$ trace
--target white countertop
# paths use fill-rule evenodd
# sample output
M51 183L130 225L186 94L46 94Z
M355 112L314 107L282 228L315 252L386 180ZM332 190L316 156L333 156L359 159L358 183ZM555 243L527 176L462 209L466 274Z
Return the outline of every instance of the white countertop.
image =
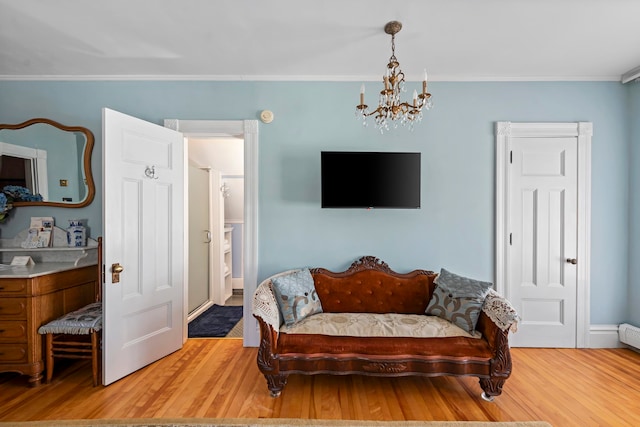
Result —
M44 262L33 265L27 266L12 266L4 264L0 264L0 279L5 278L32 278L40 276L84 267L88 265L97 265L97 262L90 264L77 265L73 262Z

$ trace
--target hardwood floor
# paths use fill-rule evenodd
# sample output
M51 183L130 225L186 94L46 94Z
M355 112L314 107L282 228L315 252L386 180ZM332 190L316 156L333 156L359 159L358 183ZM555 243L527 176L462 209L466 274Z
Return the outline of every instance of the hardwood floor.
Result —
M256 368L256 348L243 348L241 339L189 339L183 349L107 387L91 387L91 366L83 361L62 365L54 374L53 383L36 388L27 388L27 378L10 373L0 374L0 421L72 419L163 417L294 418L390 420L460 420L511 421L544 420L555 426L640 426L640 354L626 349L512 349L513 373L505 385L502 395L492 403L482 401L478 379L447 377L426 378L412 377L391 379L357 376L291 376L280 398L270 398L263 375Z

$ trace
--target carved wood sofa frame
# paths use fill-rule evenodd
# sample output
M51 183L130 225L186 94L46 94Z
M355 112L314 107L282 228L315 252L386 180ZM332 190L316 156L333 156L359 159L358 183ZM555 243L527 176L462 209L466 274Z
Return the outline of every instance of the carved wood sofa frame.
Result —
M346 351L342 354L322 351L313 336L308 336L308 345L314 349L309 352L280 353L279 339L283 334L254 313L259 323L261 338L257 359L258 367L265 377L272 397L278 397L286 384L289 374L302 374L306 375L327 374L339 375L354 374L389 377L414 376L425 376L429 377L446 375L478 377L482 392L482 398L489 401L501 394L503 385L511 373L512 365L508 342L508 330L502 330L482 311L475 330L482 332L482 339L490 350L490 356L462 355L451 356L449 351L442 351L450 355L433 354L423 355L415 354L375 355ZM356 277L368 277L362 272L370 272L373 277L387 279L387 283L396 279L426 280L424 300L419 303L423 314L435 286L433 281L437 275L433 271L417 270L404 274L395 272L385 263L374 257L368 256L355 261L346 271L337 273L321 268L310 269L325 312L341 312L340 299L349 295L359 298L358 294L370 288L373 284L362 281L358 290L353 284ZM455 337L457 338L415 338L424 341L424 346L443 345L456 345L457 340L477 340L478 338ZM330 293L324 286L327 281L333 283L333 292L341 280L348 284L332 299ZM406 340L406 338L393 337L382 339L395 340ZM363 307L362 312L381 312ZM270 277L261 284L270 286ZM436 340L450 340L438 344Z

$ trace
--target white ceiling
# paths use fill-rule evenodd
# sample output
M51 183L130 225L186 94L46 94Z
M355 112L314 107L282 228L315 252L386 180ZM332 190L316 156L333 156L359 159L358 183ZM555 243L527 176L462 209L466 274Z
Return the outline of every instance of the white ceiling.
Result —
M432 80L442 81L527 80L619 80L621 75L640 64L640 0L236 0L0 0L0 79L28 78L93 79L134 78L248 80L380 80L391 52L390 37L382 31L386 22L397 19L403 23L403 29L396 37L396 55L408 80L420 80L426 67Z

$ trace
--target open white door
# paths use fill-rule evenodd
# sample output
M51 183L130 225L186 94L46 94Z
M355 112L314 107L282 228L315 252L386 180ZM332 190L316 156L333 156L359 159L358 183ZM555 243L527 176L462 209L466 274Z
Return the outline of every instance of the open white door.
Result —
M103 113L103 217L105 277L103 290L104 318L103 343L103 384L107 385L181 348L183 342L184 304L184 141L182 133L104 108Z

